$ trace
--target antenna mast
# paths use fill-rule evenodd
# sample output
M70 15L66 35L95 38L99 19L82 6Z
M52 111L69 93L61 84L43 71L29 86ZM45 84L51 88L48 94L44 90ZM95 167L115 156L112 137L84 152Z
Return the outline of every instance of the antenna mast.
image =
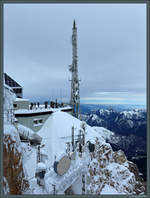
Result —
M72 65L69 65L69 71L70 71L72 76L70 77L72 77L71 82L71 97L70 104L72 107L72 115L76 117L77 118L79 118L80 108L80 100L79 85L79 81L80 81L78 77L78 69L77 60L78 62L77 57L78 59L77 52L77 30L75 21L75 19L73 23L72 34Z

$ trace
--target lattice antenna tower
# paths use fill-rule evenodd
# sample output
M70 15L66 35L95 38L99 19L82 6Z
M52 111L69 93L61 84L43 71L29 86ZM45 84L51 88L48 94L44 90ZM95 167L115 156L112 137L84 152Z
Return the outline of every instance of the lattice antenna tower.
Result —
M72 65L69 65L69 70L71 73L71 97L70 104L72 107L72 115L76 117L77 118L79 118L80 108L80 98L79 85L79 81L80 81L78 77L78 64L77 47L77 29L76 24L74 19L73 23L72 34Z

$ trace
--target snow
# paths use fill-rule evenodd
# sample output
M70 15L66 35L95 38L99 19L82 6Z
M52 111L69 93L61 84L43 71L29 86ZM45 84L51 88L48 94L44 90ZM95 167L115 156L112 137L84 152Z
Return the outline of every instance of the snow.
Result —
M106 110L108 109L103 110L105 109L100 109L99 111L101 115L107 114L107 115L111 114L109 113L113 111L111 110Z
M16 148L19 152L20 150L20 140L19 135L17 130L13 124L13 123L15 120L14 115L12 111L13 107L13 102L15 99L15 95L11 88L9 88L9 87L5 85L4 88L4 129L3 131L4 135L9 135L11 139L11 140L15 141L15 144L16 146L14 151L16 152ZM7 149L7 144L6 147Z
M93 114L92 117L92 121L97 120L100 118L95 114Z
M14 125L15 118L12 109L13 111L13 103L16 97L14 93L11 88L10 88L5 85L4 86L4 132L3 130L5 137L8 135L10 136L10 139L7 139L7 143L4 142L5 145L8 150L8 146L7 145L13 141L14 141L13 144L10 144L10 148L14 147L14 152L17 156L18 153L22 153L22 156L20 161L19 159L19 164L16 164L16 167L11 167L14 168L19 167L21 164L22 161L24 175L26 179L30 177L30 176L34 176L33 172L34 173L35 168L36 167L32 168L34 160L32 155L30 155L32 160L32 163L23 163L26 162L28 159L30 162L29 158L31 158L27 155L31 154L27 152L25 156L27 157L25 159L23 156L23 150L23 146L21 143L19 135L19 129L24 129L24 127L18 124L18 128L17 129ZM9 189L7 188L6 190L8 191ZM32 170L31 171L31 172L28 171ZM26 170L25 168L26 166Z
M11 88L9 88L9 87L5 85L4 88L4 125L10 124L14 121L13 110L13 101L14 101L16 96L15 95Z
M37 149L34 147L29 146L25 143L21 143L22 153L22 158L23 164L25 171L26 176L30 183L30 179L31 179L35 177L35 173L37 164Z
M129 120L127 122L132 129L134 125L133 121Z
M105 141L107 139L110 138L110 136L114 135L114 133L107 129L103 127L92 127L95 131L99 133L100 136L104 138Z
M65 154L66 156L66 142L71 141L71 136L72 126L76 127L75 128L75 136L76 138L79 132L79 129L81 129L81 121L73 117L67 113L59 111L53 113L47 120L44 125L41 129L37 134L41 136L42 138L42 144L45 145L44 148L45 152L48 156L48 161L47 159L46 164L47 170L51 170L46 174L45 179L45 183L47 190L45 190L49 193L53 193L53 189L52 185L55 183L57 184L56 186L58 193L61 193L77 180L81 175L83 171L85 171L87 166L85 164L85 162L86 164L88 159L86 154L86 159L82 160L80 158L76 153L75 157L76 155L76 159L75 161L73 160L70 167L68 172L63 176L57 176L52 167L56 156L56 160L59 161ZM86 141L89 140L94 142L96 137L100 135L94 130L89 126L87 126ZM33 166L36 162L35 156L30 156L30 160L32 158L30 161L31 164L32 162L32 167L29 169L35 169L35 165ZM26 167L30 165L26 163ZM62 185L63 182L63 187Z
M24 138L31 139L32 135L33 137L34 132L30 129L20 124L18 124L17 127L19 134L23 136Z
M47 157L47 151L46 153L45 149L41 149L43 150L40 150L40 154L42 155L46 155Z
M34 127L39 126L43 125L43 123L38 123L33 125L36 126Z
M133 109L135 110L126 111L122 111L121 114L123 114L124 118L132 119L134 116L134 119L139 119L142 115L140 112L142 111L139 109Z
M53 164L56 155L58 157L63 153L65 153L66 149L66 142L71 141L71 136L72 126L76 127L75 128L75 139L79 133L79 129L81 129L81 121L73 117L67 113L66 112L58 111L51 114L51 115L46 121L42 128L41 128L37 134L41 136L43 138L42 140L42 144L45 144L45 148L47 152L49 159L49 166ZM88 126L87 125L86 140L86 141L90 140L91 142L95 142L96 137L97 137L101 138L101 141L104 141L101 137L101 134L98 132L92 129L92 127Z
M86 173L87 172L87 168L88 160L86 155L83 155L82 158L77 155L76 156L76 160L72 160L71 163L71 165L67 173L62 176L57 175L53 170L53 169L46 174L45 179L45 186L48 193L52 194L53 192L53 184L57 185L56 186L56 190L58 194L62 194L62 192L63 192L74 183L77 179L81 177L81 175ZM51 185L51 189L50 187Z
M135 183L135 179L134 174L130 172L128 168L126 166L125 167L123 163L122 165L116 163L112 163L110 164L106 167L111 173L111 178L113 178L117 181L118 181L120 185L118 191L121 190L119 191L123 191L124 187L124 186L128 186L131 185L132 182Z
M4 184L3 189L3 193L6 195L10 193L10 191L7 179L5 179L7 178L3 176L3 180Z
M110 194L108 195L115 194L126 194L124 193L120 193L114 188L107 184L106 184L102 190L101 192L102 196L104 194Z
M73 192L76 194L82 194L82 176L79 176L81 177L77 177L79 178L73 183L72 188Z
M28 191L27 191L23 194L41 194L39 195L47 194L47 192L44 187L43 189L43 186L39 186L37 183L37 179L36 178L32 178L34 179L30 180L30 189L29 187Z
M59 161L63 156L67 155L66 150L66 143L71 141L72 128L74 125L75 131L75 141L79 134L79 132L82 128L83 122L73 117L67 113L61 111L61 109L68 109L68 107L55 109L45 109L21 110L16 110L16 113L31 113L35 112L52 111L53 112L46 121L41 128L36 134L30 129L19 124L17 124L15 129L13 124L14 114L8 114L8 111L13 108L13 102L15 99L14 93L9 89L5 86L4 115L4 133L11 135L16 142L16 146L22 154L22 161L25 177L29 181L30 189L24 193L35 194L53 194L53 185L56 184L56 190L57 194L63 194L66 189L72 185L72 188L75 194L81 194L81 190L82 184L81 178L82 174L88 174L88 166L89 162L92 167L99 167L99 161L91 156L86 146L85 145L84 151L81 157L76 149L74 153L75 158L71 160L71 165L67 172L62 176L57 175L54 170L53 165L56 155L56 160ZM127 162L121 165L112 161L107 161L106 168L103 170L104 172L108 170L110 174L110 179L120 184L116 188L109 185L109 180L104 186L100 194L130 194L125 190L127 185L131 190L136 182L134 174L129 171ZM89 141L95 144L96 139L99 138L100 145L104 145L108 148L101 157L106 159L105 155L107 150L111 149L110 144L106 143L105 140L115 133L110 131L102 127L91 127L86 124L85 137L85 142ZM37 146L32 146L26 143L21 143L19 137L19 133L22 134L30 139L37 135L37 137L42 139L41 145L43 145L43 149L40 149L42 155L48 156L47 160L37 163ZM38 185L36 180L35 175L37 169L46 169L46 172L44 180L45 186L43 187ZM98 190L98 186L95 182L95 184L90 184L95 192ZM98 175L94 175L93 177L96 182L98 181L99 177ZM96 149L98 148L96 144ZM102 172L99 174L103 174Z
M46 170L46 165L44 163L40 162L38 164L37 162L37 167L35 168L39 171L42 170Z
M32 109L27 110L29 109L21 109L15 110L15 114L25 114L34 113L49 112L55 112L63 110L71 110L71 108L69 105L68 107L56 108L48 108L40 107L42 108L38 107L40 108L34 108L31 110Z
M15 101L30 101L28 99L20 98L16 98Z
M50 164L52 165L54 161L55 156L57 156L61 155L61 152L65 152L66 146L66 141L71 140L71 129L74 124L75 126L75 123L78 123L77 127L78 128L80 128L80 121L79 123L71 116L68 114L64 112L59 111L54 113L47 119L47 120L44 125L38 133L41 137L43 137L42 143L45 144L45 150L46 150L49 157L49 166ZM59 119L59 123L58 125L58 121Z

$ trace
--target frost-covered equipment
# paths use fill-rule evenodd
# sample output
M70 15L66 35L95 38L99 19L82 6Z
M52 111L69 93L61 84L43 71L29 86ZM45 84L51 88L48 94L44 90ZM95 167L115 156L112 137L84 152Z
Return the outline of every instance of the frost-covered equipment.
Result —
M73 116L77 117L77 118L79 117L80 109L80 100L79 85L79 81L80 81L78 77L78 73L77 58L77 30L75 21L75 19L73 23L72 34L72 65L69 65L69 71L70 71L72 75L71 80L71 98L70 103L72 107L72 112Z
M69 156L71 151L72 148L70 147L72 147L70 142L66 142L66 152Z
M30 138L30 141L31 145L40 145L42 140L42 136L41 138L38 134L34 133L33 133Z
M55 196L56 192L56 184L52 184L53 188L53 193Z
M82 138L82 143L84 147L85 144L85 136L86 126L86 122L82 121L81 124L82 132L81 130Z
M74 126L72 126L72 151L73 153L75 148L74 141Z
M82 174L82 194L85 194L85 174Z
M40 150L40 146L38 146L37 149L37 162L39 163L41 161Z
M41 185L39 186L44 186L45 184L44 183L44 179L46 171L46 165L44 163L40 162L37 164L36 170L37 184Z
M94 152L95 148L95 144L93 144L89 141L86 143L88 144L88 148L90 152Z
M57 174L61 176L65 174L68 170L70 167L71 161L68 156L63 156L59 161L55 161L54 164L54 170Z
M47 153L43 150L40 150L40 161L44 163L45 163L48 158L48 157Z

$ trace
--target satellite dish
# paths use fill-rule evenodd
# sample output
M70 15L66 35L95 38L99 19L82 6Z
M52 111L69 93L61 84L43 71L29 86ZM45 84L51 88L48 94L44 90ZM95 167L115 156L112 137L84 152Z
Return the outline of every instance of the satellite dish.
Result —
M69 169L70 167L71 161L68 156L66 156L62 157L59 161L55 161L54 164L54 170L57 174L61 176L65 174Z

